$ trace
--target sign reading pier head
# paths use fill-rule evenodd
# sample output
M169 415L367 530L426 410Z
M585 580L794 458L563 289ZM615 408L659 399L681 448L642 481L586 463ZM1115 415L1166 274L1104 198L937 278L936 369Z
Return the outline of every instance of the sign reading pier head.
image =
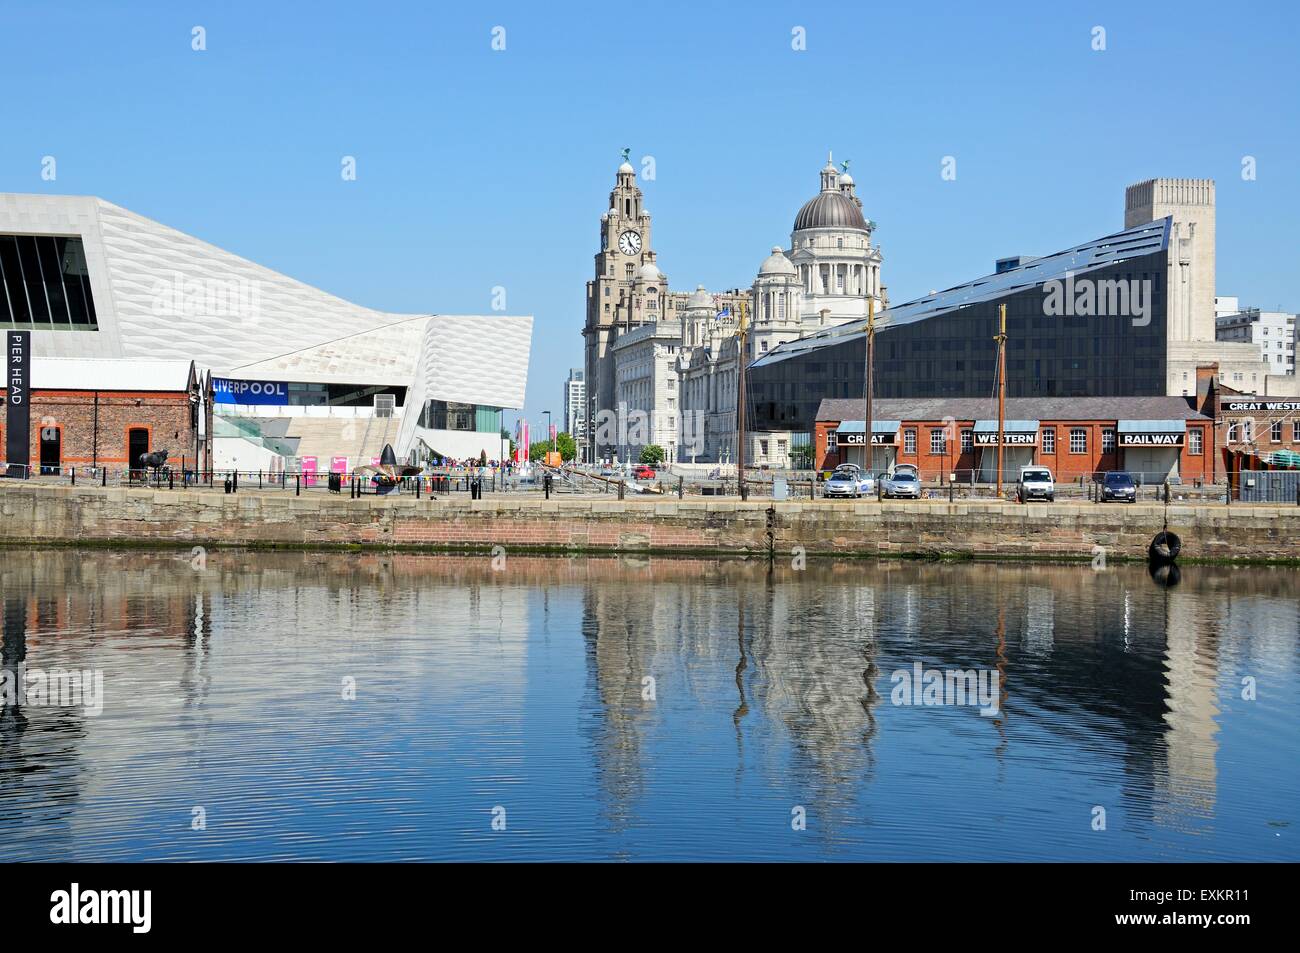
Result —
M283 406L288 404L288 383L281 381L263 381L219 378L214 376L212 383L214 402L220 404L265 405Z
M31 352L29 331L6 331L5 335L6 383L6 460L8 464L7 476L25 478L30 460L30 370Z

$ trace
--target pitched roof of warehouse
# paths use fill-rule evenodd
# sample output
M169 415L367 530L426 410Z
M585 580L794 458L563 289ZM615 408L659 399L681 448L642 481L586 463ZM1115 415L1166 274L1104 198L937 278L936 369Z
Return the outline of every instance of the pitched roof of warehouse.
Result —
M187 390L195 375L194 361L179 359L150 360L142 359L33 357L31 364L31 387L36 390L183 392Z
M1185 397L1178 396L1147 396L1143 397L1034 397L1006 398L1005 420L1206 420L1210 419L1193 409ZM991 398L878 398L873 401L873 416L881 419L915 421L939 421L948 415L958 420L985 420L997 417L997 399ZM818 407L817 421L864 420L866 402L861 399L824 399Z

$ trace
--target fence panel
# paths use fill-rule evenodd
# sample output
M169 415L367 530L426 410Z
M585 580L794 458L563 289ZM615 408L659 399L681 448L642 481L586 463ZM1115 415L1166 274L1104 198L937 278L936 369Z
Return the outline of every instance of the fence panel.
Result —
M1300 483L1300 470L1254 471L1242 470L1240 474L1240 501L1248 502L1295 503L1297 499L1297 487Z

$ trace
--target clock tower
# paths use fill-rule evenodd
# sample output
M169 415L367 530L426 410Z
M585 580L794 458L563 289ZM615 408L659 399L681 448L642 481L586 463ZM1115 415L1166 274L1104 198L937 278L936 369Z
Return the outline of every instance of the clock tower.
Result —
M601 216L594 279L587 282L587 311L584 335L588 407L586 445L590 447L601 411L618 411L614 403L615 386L612 347L618 336L644 324L659 320L667 294L667 280L658 269L651 243L651 220L644 207L642 191L636 183L636 173L624 149L623 162L618 169L606 212ZM596 445L594 459L611 456L615 448L612 442Z

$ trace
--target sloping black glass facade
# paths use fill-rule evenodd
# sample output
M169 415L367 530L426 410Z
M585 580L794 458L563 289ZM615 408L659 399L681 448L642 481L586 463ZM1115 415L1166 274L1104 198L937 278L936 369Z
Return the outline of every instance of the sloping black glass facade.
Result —
M1094 315L1070 313L1073 308L1053 308L1042 283L908 322L881 327L876 332L876 397L982 397L994 394L1000 304L1007 305L1007 395L1014 397L1053 396L1143 396L1164 394L1166 383L1166 255L1161 251L1127 259L1073 276L1079 287L1122 281L1126 288L1141 288L1144 313ZM774 360L779 351L750 367L747 380L753 430L812 431L819 402L825 398L862 398L865 384L865 337L854 333Z

